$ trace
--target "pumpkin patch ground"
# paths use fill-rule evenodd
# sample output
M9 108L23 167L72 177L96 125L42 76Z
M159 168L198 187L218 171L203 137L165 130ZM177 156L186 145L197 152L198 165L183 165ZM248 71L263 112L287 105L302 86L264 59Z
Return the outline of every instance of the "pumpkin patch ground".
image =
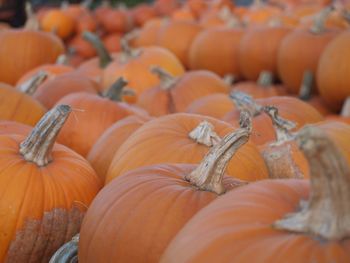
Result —
M0 3L0 263L308 263L350 263L350 0L270 0L242 1L226 0L80 1L31 6L30 0L26 4L27 20L22 26L10 27L15 24L6 12L12 8L9 0Z

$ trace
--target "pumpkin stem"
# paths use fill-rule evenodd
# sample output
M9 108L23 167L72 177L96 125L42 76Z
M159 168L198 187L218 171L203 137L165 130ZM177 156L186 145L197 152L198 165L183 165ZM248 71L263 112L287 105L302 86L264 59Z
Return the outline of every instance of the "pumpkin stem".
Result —
M229 86L233 85L236 81L237 80L237 76L233 74L227 74L223 77L223 81Z
M290 132L292 129L296 127L296 124L293 122L285 119L279 116L277 107L272 106L263 106L262 111L266 113L271 119L275 130L277 141L273 144L276 145L280 145L286 142L287 141L294 139L294 137Z
M125 88L128 83L123 77L121 77L117 79L112 85L103 95L103 97L107 98L113 101L120 102L122 101L122 96L126 94L127 93L133 95L135 95L135 92L133 90Z
M172 88L177 81L177 79L164 69L158 66L152 66L150 70L152 73L157 75L161 82L160 87L164 90L168 90Z
M24 28L27 29L39 31L40 28L38 19L37 18L33 10L33 9L32 5L30 1L26 1L25 6L25 10L27 19L25 23Z
M20 145L19 150L20 154L24 157L24 159L30 162L33 162L39 166L45 166L52 160L51 153L52 148L55 142L57 136L60 130L68 117L71 110L70 106L66 105L58 105L44 115L34 128L30 134Z
M72 239L72 240L68 242L58 249L55 253L51 258L49 262L50 263L59 263L78 262L78 248L79 238L79 234L76 234Z
M350 97L347 97L347 98L344 103L342 108L340 116L341 115L342 117L346 117L349 118L350 116Z
M302 150L310 165L310 175L311 179L310 186L310 196L308 201L301 201L299 210L298 212L286 215L283 219L276 221L273 226L279 229L299 233L304 233L323 238L327 240L340 240L350 237L350 170L348 162L336 145L327 135L326 133L316 126L305 126L297 135L296 140L301 150Z
M203 121L193 130L189 133L189 137L193 140L200 144L206 145L206 146L210 147L218 143L221 139L215 132L212 124L206 121Z
M69 61L68 55L66 54L62 54L58 56L56 60L55 64L60 65L68 65Z
M302 83L299 92L299 98L302 100L307 101L311 99L312 94L312 90L314 81L314 77L312 72L307 70L307 71L304 72L303 77Z
M230 94L230 98L232 99L236 106L240 111L244 110L249 112L253 117L260 115L262 110L262 106L258 105L251 96L243 92L237 91L235 91Z
M325 31L325 23L327 19L331 12L333 12L335 9L336 8L332 5L325 7L321 12L314 17L314 22L311 28L310 27L310 32L315 34L319 34Z
M99 57L99 63L101 68L105 68L113 60L103 43L99 37L95 34L88 31L84 31L86 32L83 32L83 38L91 44L95 49Z
M273 81L273 76L272 72L268 71L261 71L261 74L260 72L259 77L257 81L257 84L262 87L267 87L272 85Z
M127 63L130 59L138 57L141 53L142 51L139 49L135 49L130 47L129 42L129 37L125 38L124 36L120 41L121 47L121 51L122 51L119 58L118 59L120 63Z
M22 92L28 95L33 95L41 84L47 79L48 75L49 74L45 71L41 70L40 71L36 73L36 74L26 81L18 86L17 89Z
M184 178L196 187L201 190L214 192L219 195L224 193L225 189L223 185L222 180L229 162L240 147L248 141L252 127L252 122L250 113L246 111L242 111L241 114L240 128L227 135L215 145L211 148L197 168Z

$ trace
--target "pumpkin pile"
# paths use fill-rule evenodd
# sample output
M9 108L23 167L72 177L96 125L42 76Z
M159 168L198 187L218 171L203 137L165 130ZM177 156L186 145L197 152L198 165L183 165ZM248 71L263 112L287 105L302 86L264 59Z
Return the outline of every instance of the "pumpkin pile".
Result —
M350 1L331 1L321 0L255 1L249 6L240 6L229 0L157 0L152 3L129 7L104 3L92 9L88 0L79 4L62 3L59 7L43 7L35 12L27 5L28 20L23 28L12 28L2 23L0 29L0 262L34 262L67 263L72 262L173 263L282 263L350 263L350 49Z

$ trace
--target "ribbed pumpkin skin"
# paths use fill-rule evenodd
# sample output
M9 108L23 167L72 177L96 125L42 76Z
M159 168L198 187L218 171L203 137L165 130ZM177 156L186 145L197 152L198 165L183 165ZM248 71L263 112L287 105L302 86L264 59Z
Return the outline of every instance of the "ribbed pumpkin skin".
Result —
M52 34L38 31L26 30L7 30L0 32L0 82L3 82L14 85L24 73L40 65L55 62L58 56L64 52L64 47L61 41L57 37Z
M294 121L296 125L297 130L306 124L315 123L323 120L323 116L315 109L310 105L298 99L293 97L282 96L280 97L273 97L262 99L257 99L256 102L263 106L275 106L279 111L280 116L288 120ZM261 114L253 118L253 131L251 136L251 140L257 145L261 145L270 141L274 141L276 139L274 130L270 118L265 114ZM227 114L222 120L232 123L237 123L239 119L239 114L238 109Z
M199 210L214 200L218 195L211 192L199 190L184 180L184 176L190 173L197 165L175 164L142 167L114 180L100 192L89 209L82 226L80 234L79 251L79 262L134 262L158 262L162 253L170 241L192 216L196 214ZM238 181L233 178L225 177L224 183L228 190L236 186Z
M31 96L41 102L44 106L50 109L61 99L67 95L78 92L84 92L93 94L97 94L98 86L95 82L86 77L74 72L60 75L53 79L46 82L39 86L36 92Z
M125 103L117 103L105 98L100 97L96 95L87 93L76 93L66 96L56 103L58 104L66 104L72 107L73 111L61 131L58 137L58 142L64 144L83 156L86 157L92 147L97 140L103 133L104 131L117 121L130 115L137 114L142 114L143 112Z
M319 62L319 66L317 72L317 81L319 86L319 90L320 94L327 104L335 110L340 109L344 100L350 95L350 69L348 61L349 61L350 53L349 47L350 43L350 31L345 31L331 42L325 49L321 57Z
M178 76L184 74L184 69L180 61L176 57L176 56L166 49L159 47L147 47L143 48L140 56L135 58L130 59L126 64L120 64L117 60L109 64L104 71L103 76L103 88L106 89L110 87L119 77L124 77L128 82L128 86L133 89L138 94L147 89L155 86L160 83L156 75L152 74L149 69L153 66L157 66L161 67L174 76Z
M215 117L213 118L221 119L229 112L235 109L236 108L234 103L229 97L227 94L220 93L216 93L198 99L194 101L187 107L186 112L189 113L198 114L206 116Z
M332 40L336 37L339 32L334 30L325 32L321 34L313 34L308 30L296 29L285 37L281 43L279 48L277 60L278 72L281 79L290 93L298 94L303 79L303 75L306 70L311 71L314 75L316 73L320 57L325 48L329 43ZM317 80L316 86L318 87L321 82Z
M202 160L205 155L209 150L207 146L200 144L189 138L188 134L199 125L202 121L206 120L214 126L214 130L221 138L236 128L226 123L210 117L183 113L179 113L158 118L148 122L130 136L118 150L114 156L108 171L106 179L107 184L113 179L128 171L142 166L163 163L197 163ZM237 153L232 159L229 164L226 173L240 179L250 181L266 178L268 175L265 164L256 146L248 141Z
M93 146L90 151L86 159L88 160L99 176L104 183L106 175L110 164L113 158L115 153L128 137L151 118L144 116L134 116L130 116L118 121L106 130L100 137ZM0 130L1 128L1 121L0 123Z
M239 43L244 33L242 30L234 29L225 29L220 28L216 29L210 29L202 31L193 41L190 49L189 58L189 69L206 69L214 72L222 76L229 74L239 75L238 60L238 53ZM218 38L220 41L218 44Z
M185 67L189 68L189 50L192 43L195 38L200 32L203 28L194 22L182 21L173 21L162 25L159 29L157 39L157 44L169 50L177 56L177 57L182 63ZM176 41L176 39L181 39L181 41Z
M31 131L33 127L18 122L12 121L7 121L1 120L0 123L0 135L5 134L13 134L28 135L30 131Z
M6 216L0 216L1 233L0 238L0 262L48 262L53 253L65 242L69 241L73 235L79 232L80 224L87 208L101 186L99 179L89 164L83 158L66 147L58 144L54 144L52 155L53 161L44 167L39 167L33 163L25 161L19 153L19 145L25 138L19 135L0 135L0 189L1 195L0 200L1 214Z
M37 101L29 96L23 93L4 83L0 83L0 120L10 120L15 121L33 126L35 125L46 112L45 107Z
M238 56L239 67L240 71L245 78L249 80L257 80L261 72L265 70L270 71L277 78L277 55L279 46L282 40L290 31L290 29L283 27L269 27L265 26L248 30L242 38L240 42ZM268 41L265 40L268 38Z
M218 92L224 93L228 93L230 87L218 76L212 72L204 70L196 70L192 71L188 71L179 77L178 81L168 90L163 90L161 86L156 87L145 91L139 96L138 105L148 111L151 116L160 116L171 113L180 112L184 112L190 103L191 103L198 98Z
M335 262L340 263L350 262L350 240L345 240L341 242L324 242L306 235L272 229L271 225L277 220L283 218L286 214L295 212L300 200L308 198L309 190L309 183L305 180L287 179L285 180L267 180L255 183L230 192L217 199L194 216L171 242L163 256L160 263L183 263L187 262L196 263L218 262L223 263L233 262L238 263L255 262L282 263L308 263L312 262L323 263Z

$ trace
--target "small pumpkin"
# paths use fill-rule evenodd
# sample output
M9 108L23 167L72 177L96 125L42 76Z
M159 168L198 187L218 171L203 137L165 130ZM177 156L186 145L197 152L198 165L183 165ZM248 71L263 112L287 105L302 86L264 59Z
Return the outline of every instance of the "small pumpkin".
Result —
M65 39L69 38L74 32L75 31L76 23L74 19L63 11L62 11L58 9L54 9L49 11L48 11L43 17L41 21L41 27L44 31L49 32L53 32L59 36L60 38Z

